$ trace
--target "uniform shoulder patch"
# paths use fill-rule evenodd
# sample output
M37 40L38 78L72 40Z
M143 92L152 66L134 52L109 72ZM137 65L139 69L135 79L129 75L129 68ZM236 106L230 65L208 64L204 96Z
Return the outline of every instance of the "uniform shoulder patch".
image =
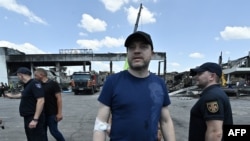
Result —
M208 111L211 113L215 113L219 111L219 106L217 101L211 101L206 103Z
M42 88L41 84L40 83L36 83L35 86L38 88Z

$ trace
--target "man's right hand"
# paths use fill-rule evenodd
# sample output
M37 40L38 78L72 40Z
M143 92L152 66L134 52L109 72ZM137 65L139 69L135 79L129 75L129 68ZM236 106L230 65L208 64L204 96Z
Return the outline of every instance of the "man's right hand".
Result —
M36 126L38 122L39 121L36 121L32 120L29 124L29 128L34 129L32 128L36 128Z

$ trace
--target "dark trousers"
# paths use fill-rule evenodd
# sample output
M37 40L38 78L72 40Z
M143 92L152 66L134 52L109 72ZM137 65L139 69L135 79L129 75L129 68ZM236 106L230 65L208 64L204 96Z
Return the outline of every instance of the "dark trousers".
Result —
M4 89L2 88L0 88L0 97L3 97L1 96L5 97Z
M39 118L39 120L37 124L36 128L31 129L30 127L29 129L29 124L33 119L33 115L31 116L25 116L24 119L24 126L27 139L27 141L45 141L45 133L44 129L45 119L44 115L41 115Z
M59 130L58 129L58 122L56 120L56 115L52 115L50 116L46 116L45 121L46 125L45 123L46 126L45 127L46 138L46 141L48 141L47 132L47 127L49 127L49 130L52 136L58 141L65 141L65 140L63 136Z

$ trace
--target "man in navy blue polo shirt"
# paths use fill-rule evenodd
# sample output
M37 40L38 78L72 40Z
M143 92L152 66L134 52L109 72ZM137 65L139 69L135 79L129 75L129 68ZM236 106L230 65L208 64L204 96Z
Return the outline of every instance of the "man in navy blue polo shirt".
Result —
M44 91L40 82L36 80L31 78L31 72L28 68L24 67L20 67L17 71L17 75L20 80L24 83L24 89L21 94L21 99L19 109L20 114L24 119L24 126L27 139L27 141L44 141L45 139L45 135L44 126L45 118L43 113L44 97Z
M203 64L199 67L190 70L190 75L193 76L196 81L196 85L203 90L200 98L192 108L190 113L189 136L189 141L219 141L223 140L223 125L232 125L233 123L232 112L231 107L228 96L226 94L220 87L219 81L222 75L222 69L217 63L208 62Z

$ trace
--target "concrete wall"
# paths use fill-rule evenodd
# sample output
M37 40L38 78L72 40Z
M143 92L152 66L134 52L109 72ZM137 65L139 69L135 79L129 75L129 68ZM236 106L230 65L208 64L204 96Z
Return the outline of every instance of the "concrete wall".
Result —
M7 72L6 59L5 52L5 48L0 47L0 69L1 67L0 72L0 82L7 83L8 85L8 77Z

